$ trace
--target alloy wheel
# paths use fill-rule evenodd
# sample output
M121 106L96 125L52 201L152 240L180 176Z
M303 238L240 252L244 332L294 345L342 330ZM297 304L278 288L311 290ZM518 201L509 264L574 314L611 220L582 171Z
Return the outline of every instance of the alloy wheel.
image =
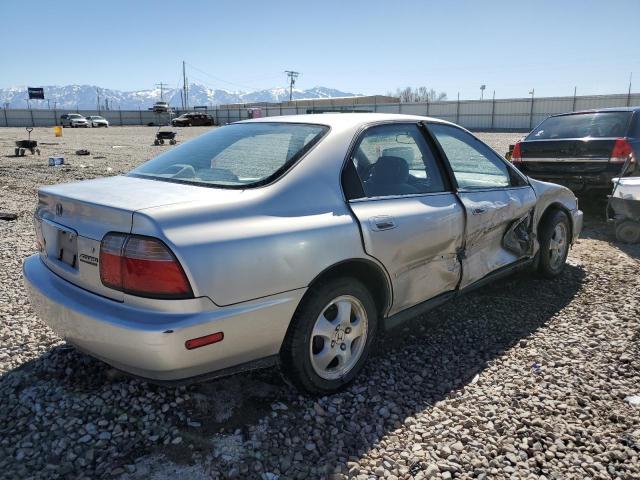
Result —
M316 320L311 336L309 350L312 367L319 376L327 380L333 380L341 377L348 373L358 362L364 350L367 338L368 328L368 321L366 311L363 305L356 297L349 295L343 295L334 299L326 305Z

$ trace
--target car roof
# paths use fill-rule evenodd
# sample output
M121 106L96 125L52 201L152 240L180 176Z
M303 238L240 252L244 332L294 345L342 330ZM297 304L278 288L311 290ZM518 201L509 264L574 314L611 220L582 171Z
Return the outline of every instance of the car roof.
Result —
M237 123L284 122L318 124L341 128L357 127L361 125L372 123L390 121L427 121L435 123L451 124L452 123L439 119L425 116L398 114L376 113L354 113L347 112L343 113L312 114L263 117L256 119L243 120Z
M595 109L591 109L583 110L572 112L568 112L552 115L551 117L571 115L578 114L599 113L604 112L636 112L640 111L640 106L632 106L628 107L614 107Z

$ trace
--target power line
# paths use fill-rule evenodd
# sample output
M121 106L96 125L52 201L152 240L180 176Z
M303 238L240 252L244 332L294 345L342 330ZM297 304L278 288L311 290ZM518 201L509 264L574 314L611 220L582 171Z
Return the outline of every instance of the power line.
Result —
M245 89L254 90L258 90L258 88L229 81L223 79L213 75L189 63L188 65L193 69L194 69L207 76L217 81L228 84L232 85Z
M292 97L293 87L297 78L301 73L296 71L292 71L286 70L285 72L287 75L289 79L290 87L290 92L289 101L292 101Z

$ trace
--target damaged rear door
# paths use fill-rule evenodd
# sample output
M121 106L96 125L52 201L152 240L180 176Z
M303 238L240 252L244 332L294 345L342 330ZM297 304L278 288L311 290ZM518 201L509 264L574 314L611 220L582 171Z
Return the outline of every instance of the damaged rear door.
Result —
M451 125L441 124L428 124L428 128L439 144L450 165L457 187L457 196L465 208L466 218L464 244L460 252L462 267L462 274L459 288L463 288L481 279L492 272L522 259L533 255L534 245L532 218L533 211L536 201L535 193L522 176L518 174L500 157L483 143L462 129Z
M343 185L352 211L360 225L364 247L367 253L381 262L389 273L393 288L392 314L421 303L438 295L454 291L460 280L460 269L457 252L462 245L464 229L464 210L451 188L437 159L417 124L396 122L371 126L361 134L347 163Z

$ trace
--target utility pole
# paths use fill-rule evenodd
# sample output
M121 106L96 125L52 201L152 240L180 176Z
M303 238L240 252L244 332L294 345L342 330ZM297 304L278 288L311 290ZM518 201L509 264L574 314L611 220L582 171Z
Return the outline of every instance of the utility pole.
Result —
M157 84L155 84L155 86L159 86L160 88L161 97L161 101L163 101L163 93L164 87L165 87L169 86L165 83L161 82Z
M184 90L183 99L183 109L186 110L188 109L188 86L186 74L186 70L185 61L183 61L183 92Z
M96 88L97 96L97 109L99 113L100 111L100 90L97 86Z
M533 121L534 101L535 90L533 87L529 93L531 96L530 114L529 119L529 130L531 130L533 126Z
M627 106L630 106L631 93L632 79L633 72L630 73L628 92L627 99Z
M292 101L292 95L293 87L297 78L301 73L296 71L290 71L288 70L284 72L288 75L290 86L290 92L289 101Z

